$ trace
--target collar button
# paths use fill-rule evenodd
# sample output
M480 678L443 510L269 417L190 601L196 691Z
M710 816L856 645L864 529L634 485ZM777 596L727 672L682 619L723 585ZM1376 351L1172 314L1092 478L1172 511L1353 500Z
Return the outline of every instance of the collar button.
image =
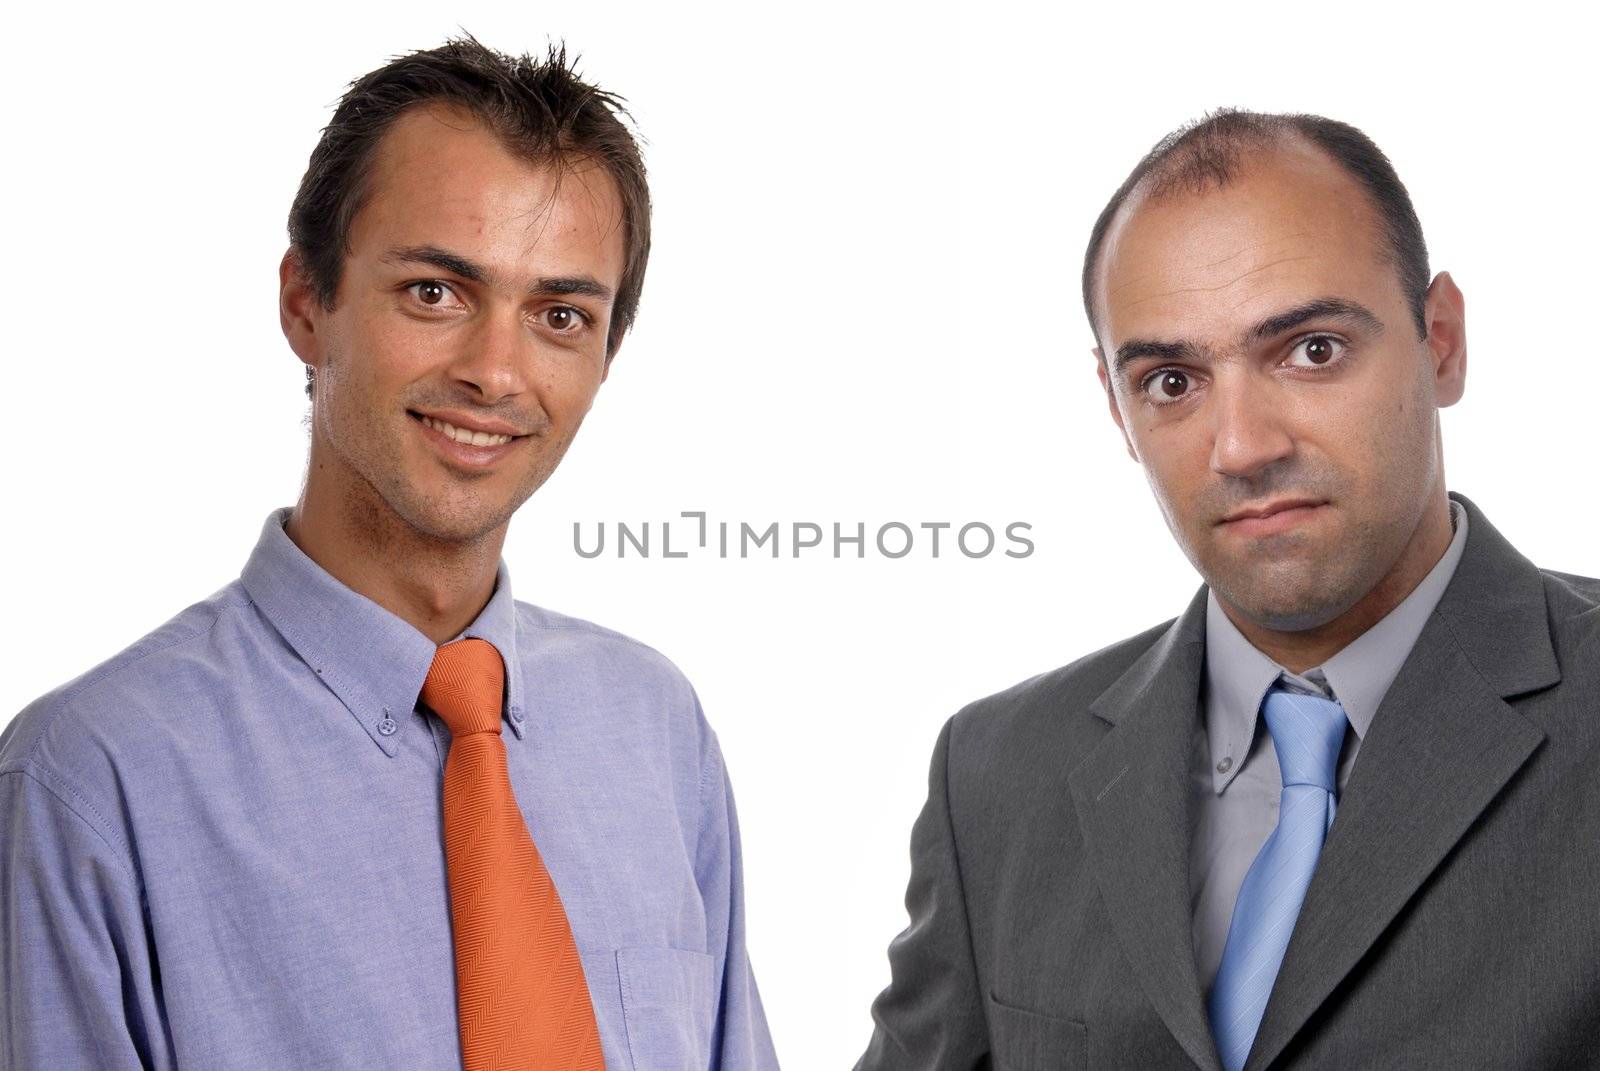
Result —
M387 716L379 721L376 726L378 732L382 735L389 736L395 733L398 727L397 722Z

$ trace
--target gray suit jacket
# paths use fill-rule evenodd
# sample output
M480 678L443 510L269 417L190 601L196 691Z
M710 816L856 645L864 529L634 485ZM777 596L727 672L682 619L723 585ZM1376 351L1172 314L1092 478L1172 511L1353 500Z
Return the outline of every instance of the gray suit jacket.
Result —
M1518 553L1468 500L1454 495L1470 512L1468 542L1456 573L1376 715L1345 788L1246 1068L1600 1068L1600 581L1539 570ZM1191 817L1188 755L1200 697L1206 593L1203 587L1180 618L964 708L944 727L934 751L928 799L912 833L911 924L889 947L893 981L872 1006L876 1030L859 1069L1219 1069L1193 956L1187 866Z

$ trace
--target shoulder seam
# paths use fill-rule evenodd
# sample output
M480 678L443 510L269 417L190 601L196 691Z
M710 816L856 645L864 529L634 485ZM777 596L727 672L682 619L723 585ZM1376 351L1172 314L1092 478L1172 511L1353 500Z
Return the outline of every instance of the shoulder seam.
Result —
M1600 589L1600 578L1592 577L1550 569L1540 568L1539 572L1543 580L1547 582L1552 581L1559 583L1570 590L1581 591L1585 594L1590 594L1592 590Z
M219 609L203 629L197 629L140 655L127 663L118 663L118 656L113 656L92 676L78 682L71 688L52 697L50 701L51 708L44 725L40 727L27 753L20 758L20 765L25 768L33 762L35 752L40 747L51 724L76 696L107 679L135 667L147 659L187 642L207 636L211 633L222 615L222 610L239 604L230 604Z
M130 862L131 852L121 838L108 836L104 828L110 825L84 794L79 791L67 780L53 773L48 773L50 778L59 782L65 792L70 794L82 808L94 816L94 821L79 810L77 806L41 776L46 771L20 767L15 767L0 771L0 775L13 774L32 780L79 820L112 850L119 865L126 873L143 898L142 886Z

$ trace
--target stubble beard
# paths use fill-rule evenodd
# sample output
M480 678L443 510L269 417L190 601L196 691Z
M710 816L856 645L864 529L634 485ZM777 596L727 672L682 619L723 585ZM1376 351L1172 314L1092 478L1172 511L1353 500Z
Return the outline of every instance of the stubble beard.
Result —
M1330 545L1320 547L1308 536L1295 533L1260 540L1257 552L1246 557L1213 555L1201 568L1202 575L1221 600L1259 627L1277 632L1301 632L1321 627L1345 614L1375 588L1392 566L1392 537L1387 533L1359 523L1329 538Z

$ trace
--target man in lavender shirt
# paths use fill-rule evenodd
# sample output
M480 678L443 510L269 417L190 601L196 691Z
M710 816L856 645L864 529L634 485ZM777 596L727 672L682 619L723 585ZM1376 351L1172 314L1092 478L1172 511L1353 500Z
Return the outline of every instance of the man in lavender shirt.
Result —
M455 966L442 835L441 778L450 732L417 698L438 645L466 635L491 642L507 666L503 732L513 790L571 922L609 1068L774 1068L776 1061L746 952L739 835L724 761L689 683L660 653L604 628L515 601L500 554L511 516L557 466L597 393L636 310L649 246L649 197L637 148L611 97L579 81L558 50L542 62L502 55L467 39L398 59L352 84L316 148L290 215L291 246L280 267L282 329L307 369L312 431L309 472L299 504L270 514L241 577L100 666L29 705L0 735L0 1063L6 1068L459 1068Z

